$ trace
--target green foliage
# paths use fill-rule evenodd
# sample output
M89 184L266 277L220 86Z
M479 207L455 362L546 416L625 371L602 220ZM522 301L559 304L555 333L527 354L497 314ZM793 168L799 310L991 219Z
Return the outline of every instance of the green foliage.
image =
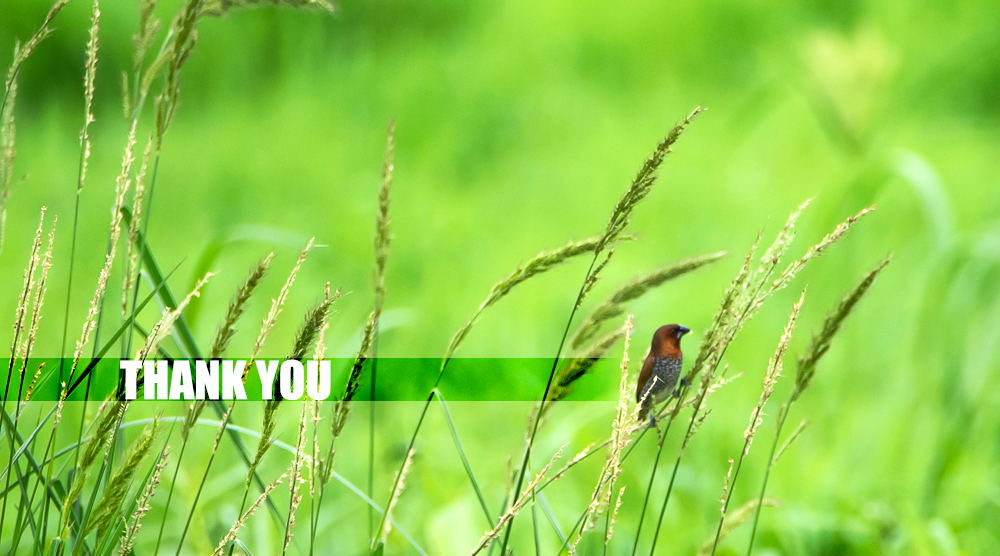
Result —
M92 1L53 6L49 0L0 3L0 62L10 68L0 111L0 314L20 316L13 353L37 323L31 351L50 358L91 347L97 359L111 350L134 354L132 331L149 330L212 270L195 311L178 311L159 342L162 354L309 357L309 347L322 343L333 357L351 358L338 383L354 405L370 385L377 400L373 467L364 453L368 431L345 405L321 404L313 419L318 491L303 485L300 516L314 498L322 502L305 525L292 529L287 489L259 497L295 462L296 421L276 404L211 405L223 422L201 417L205 404L130 405L4 399L0 460L5 511L0 519L0 549L14 554L274 553L284 530L295 531L288 553L323 552L335 537L338 551L361 554L372 547L361 516L370 510L379 519L407 454L408 438L416 449L406 491L386 518L393 525L378 553L467 553L508 507L520 498L532 507L511 529L510 544L520 554L574 543L579 525L566 534L593 492L620 378L599 357L613 353L624 312L634 314L633 374L649 335L664 322L681 322L693 329L685 369L693 390L675 406L680 424L654 441L638 436L623 455L615 536L585 533L580 553L622 553L631 547L644 493L659 505L666 480L646 482L661 449L675 470L659 541L671 552L696 553L718 530L720 552L743 552L754 534L756 553L986 553L999 543L1000 230L993 154L1000 148L995 5L977 1L958 9L893 1L881 4L749 5L735 1L634 4L622 9L555 1L533 5L351 1L338 5L334 18L293 8L331 9L329 2L145 1L126 9ZM762 369L794 299L783 289L794 278L811 293L799 321L818 332L791 342L799 357L796 379L772 385L779 399L792 402L773 416L764 410L757 435L775 435L770 458L763 449L746 454L725 520L719 522L717 488L756 402ZM656 287L671 267L628 282L636 270L722 249L744 253L759 226L813 196L815 203L781 231L760 262L720 260L682 279ZM537 368L512 357L552 357L586 263L579 256L602 251L578 296L587 315L558 365L550 398L561 402L534 414L526 401L494 402L524 391L537 397L545 383ZM37 321L22 307L23 260L38 260L33 240L39 207L59 216L46 310ZM270 256L246 277L241 271L274 251L273 264L290 269L302 245L317 236L298 278L306 287L282 290L262 279ZM678 153L664 163L675 138L667 137L644 164L641 158L671 124L696 102L712 107L678 144ZM566 442L576 454L526 497L514 490L515 473L538 470ZM434 364L414 363L406 385L390 375L405 364L380 363L378 384L364 384L375 357L435 357ZM510 357L497 365L454 364L419 413L402 399L423 399L456 352L469 357ZM166 466L147 470L126 447L173 445ZM48 364L37 382L70 380L67 387L86 392L91 366L80 365L72 378ZM529 464L519 469L526 414L543 419ZM123 143L150 144L140 172L119 157ZM857 286L870 265L892 249L896 260L859 304L881 265ZM878 203L878 210L827 253L860 208ZM154 436L137 432L160 416L179 430ZM109 261L108 207L121 252ZM326 295L317 308L315 292L326 282L351 295ZM529 259L542 246L596 236ZM383 152L385 122L395 120L398 134ZM792 224L813 248L796 253ZM373 293L371 214L377 214ZM722 378L727 365L747 378L730 383ZM374 501L357 484L370 472ZM638 535L640 553L651 541L651 526ZM80 325L94 333L74 351ZM125 81L125 121L117 82ZM124 314L103 300L124 299ZM389 185L392 184L392 233L389 230Z

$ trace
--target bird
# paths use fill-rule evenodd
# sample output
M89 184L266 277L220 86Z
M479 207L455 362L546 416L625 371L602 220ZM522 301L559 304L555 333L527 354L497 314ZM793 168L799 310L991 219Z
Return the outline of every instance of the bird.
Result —
M650 350L645 359L638 377L636 395L637 401L640 405L639 421L644 420L649 415L650 425L655 426L655 419L652 413L652 405L663 402L674 394L682 369L683 355L680 345L681 338L691 330L687 327L676 324L668 324L657 329L652 338Z

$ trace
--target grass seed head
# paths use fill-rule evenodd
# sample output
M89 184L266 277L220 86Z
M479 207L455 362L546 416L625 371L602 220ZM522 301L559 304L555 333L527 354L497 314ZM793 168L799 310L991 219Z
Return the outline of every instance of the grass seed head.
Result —
M95 508L87 526L88 531L96 530L103 531L117 520L120 509L124 504L125 497L133 478L138 470L140 464L152 447L159 424L159 419L155 419L151 427L146 427L138 438L129 448L124 457L120 466L108 481L100 501Z
M135 538L141 526L141 519L151 508L151 501L159 482L161 473L167 462L168 448L164 448L156 465L138 500L136 509L127 523L118 546L113 555L118 556L125 556L132 553Z
M777 380L781 375L783 364L783 358L790 342L797 318L805 297L804 289L798 301L793 307L789 318L774 354L770 360L763 381L763 385L759 401L752 414L750 422L744 434L745 442L743 456L745 457L748 453L757 429L763 420L763 410L772 393Z
M309 347L314 343L319 336L321 332L327 325L327 320L329 316L331 305L342 295L338 289L332 296L327 291L323 301L307 313L306 319L298 331L292 352L287 359L292 359L301 360L305 358Z
M596 248L595 252L600 253L616 241L627 226L630 220L631 214L635 208L648 194L657 177L656 173L666 156L685 129L696 116L705 110L698 106L685 120L675 126L662 141L658 144L653 153L645 162L633 180L629 188L622 196L613 210L601 239Z
M718 536L719 540L724 538L741 525L752 515L757 508L758 504L758 499L753 499L734 511L728 512ZM716 535L712 535L704 541L697 554L699 556L709 556L712 552L716 542ZM778 507L777 501L765 497L763 505L767 506Z
M879 274L891 261L891 255L888 255L850 292L843 297L836 308L825 317L821 330L813 336L810 346L803 355L798 358L796 379L791 401L796 401L809 385L815 373L818 362L827 353L834 337L838 332L842 324L875 282Z
M625 304L641 297L651 290L670 280L702 267L720 259L725 253L719 252L711 254L684 260L661 267L650 273L644 274L636 277L622 286L608 299L594 309L584 320L575 333L570 343L573 348L578 348L594 337L602 324L623 314L625 310Z
M550 469L560 456L565 446L563 446L556 452L550 460L528 485L524 489L515 501L501 517L494 528L484 534L477 547L472 550L471 556L474 556L490 546L493 541L496 540L509 522L525 505L533 496L535 489Z
M269 269L274 254L273 251L255 265L230 302L225 316L217 331L209 353L210 358L219 358L224 354L236 330L236 324L244 313L246 304Z
M248 372L253 366L255 360L260 354L264 344L281 311L286 300L291 287L302 265L306 259L314 243L315 238L311 238L297 259L295 264L286 281L281 289L277 298L272 299L271 309L263 321L261 329L255 342L250 360L246 368L243 379L245 381Z
M532 278L542 274L580 255L593 252L600 240L598 236L581 241L571 242L560 248L550 251L540 253L525 263L519 266L505 278L494 284L486 298L465 324L464 323L452 337L442 360L441 373L461 345L484 310L491 306L507 295L518 285Z
M255 512L259 507L270 495L273 490L279 485L281 481L287 477L287 474L283 474L273 482L267 485L264 490L247 510L237 520L220 542L211 556L220 556L224 553L225 549L236 537L240 529L244 526L246 522Z

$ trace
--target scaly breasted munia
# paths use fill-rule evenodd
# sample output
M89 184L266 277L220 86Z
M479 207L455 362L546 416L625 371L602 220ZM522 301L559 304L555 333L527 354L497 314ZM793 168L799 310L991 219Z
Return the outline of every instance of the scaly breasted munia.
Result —
M650 423L656 425L651 410L653 405L664 401L674 394L682 368L683 356L680 346L680 340L691 329L677 324L669 324L661 327L654 333L650 350L644 362L638 377L636 397L641 406L639 416L641 422L649 414Z

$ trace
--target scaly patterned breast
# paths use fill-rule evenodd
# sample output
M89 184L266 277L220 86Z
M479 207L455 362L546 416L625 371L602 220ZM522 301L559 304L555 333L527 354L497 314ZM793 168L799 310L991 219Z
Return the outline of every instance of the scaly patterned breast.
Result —
M654 403L660 403L672 394L676 386L682 367L682 358L676 357L658 357L653 360L651 375L644 388L643 393L644 396L648 395ZM652 386L652 391L647 394L647 392Z

